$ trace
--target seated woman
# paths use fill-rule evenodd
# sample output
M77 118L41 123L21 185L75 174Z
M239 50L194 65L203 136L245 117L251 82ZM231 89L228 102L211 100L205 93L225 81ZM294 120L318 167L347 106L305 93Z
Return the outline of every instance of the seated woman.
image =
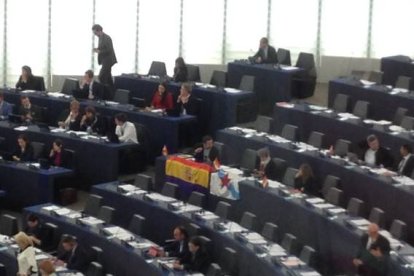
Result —
M35 255L35 249L32 241L29 236L27 236L24 232L20 232L14 236L14 238L20 250L17 257L18 267L18 271L17 275L23 276L28 275L37 275L38 270L37 263Z
M183 83L180 89L180 93L177 99L176 109L178 110L180 114L185 115L197 115L198 113L198 109L197 102L191 94L192 90L192 85L188 83Z
M151 104L151 108L160 109L172 109L174 108L173 103L173 97L171 93L167 91L167 87L166 83L160 83L157 90L154 94Z
M30 67L25 65L25 66L22 67L21 77L20 75L18 82L16 84L16 89L25 90L36 90L37 86L37 83L35 78L32 73L32 71Z
M316 196L320 196L320 188L318 184L315 180L312 169L309 164L305 164L307 163L301 165L298 172L295 177L295 181L294 188L299 191L311 195Z
M176 82L186 82L188 77L187 74L188 76L187 68L183 58L182 57L178 57L175 61L174 73L173 80Z
M57 139L53 141L52 148L49 155L49 160L51 165L59 167L66 167L68 162L67 154L68 153L63 150L63 145L62 140L58 139Z
M34 151L26 135L24 134L20 134L17 139L18 145L17 149L15 151L12 155L12 160L20 162L26 162L33 161L34 157Z
M82 117L82 115L80 111L80 103L76 100L72 100L70 104L70 110L65 110L60 117L61 119L58 123L59 127L63 128L67 130L79 131L80 129L80 124Z
M206 273L210 264L209 256L200 237L195 236L191 238L188 244L189 248L190 254L180 259L174 263L173 267L178 270L185 270L189 272L193 272Z

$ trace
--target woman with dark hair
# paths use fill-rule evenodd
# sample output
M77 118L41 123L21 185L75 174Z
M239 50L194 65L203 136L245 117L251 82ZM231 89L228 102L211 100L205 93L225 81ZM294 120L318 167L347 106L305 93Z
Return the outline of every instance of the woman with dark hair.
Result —
M160 109L173 109L173 98L171 93L167 91L167 84L165 83L159 83L157 91L155 91L151 104L151 108Z
M183 58L182 57L178 57L175 61L174 73L173 80L176 82L186 82L188 77L187 68Z
M197 236L191 238L188 244L189 248L190 254L178 260L173 266L176 269L181 270L185 270L189 272L195 272L206 273L210 264L209 256L206 250L203 242L201 238Z
M27 90L36 90L37 86L36 80L33 75L32 72L31 68L28 66L26 65L22 67L22 71L18 81L16 85L16 89Z
M63 145L62 140L58 139L57 139L53 141L52 148L49 155L50 164L54 166L61 167L66 167L67 165L67 154L63 149Z
M13 152L12 158L14 161L18 161L23 162L33 161L34 156L34 152L33 148L30 143L29 140L25 134L22 134L17 137L18 146L14 153Z
M303 163L299 168L298 172L295 177L295 179L294 188L299 191L311 195L316 196L320 196L320 188L315 180L314 175L312 169L309 164Z

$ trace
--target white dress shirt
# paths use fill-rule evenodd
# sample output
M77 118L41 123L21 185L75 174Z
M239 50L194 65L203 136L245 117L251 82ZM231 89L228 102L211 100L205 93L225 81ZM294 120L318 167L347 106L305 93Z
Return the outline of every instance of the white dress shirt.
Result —
M373 149L368 149L365 154L365 161L368 165L375 166L376 164L376 151L372 150Z
M398 166L398 172L401 174L405 166L408 159L410 158L411 154L407 154L407 155L403 157Z
M115 134L117 135L120 142L129 142L138 143L137 135L135 125L132 123L127 121L121 126L117 125L115 130Z
M25 250L18 254L17 258L18 264L18 273L23 274L27 274L29 271L38 273L37 261L36 263L35 252L35 248L32 246L28 246Z

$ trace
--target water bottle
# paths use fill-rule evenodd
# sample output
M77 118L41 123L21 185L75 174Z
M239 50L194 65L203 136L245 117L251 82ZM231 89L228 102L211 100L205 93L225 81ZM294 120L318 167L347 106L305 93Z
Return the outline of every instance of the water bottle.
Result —
M87 130L87 134L90 135L92 134L92 130L91 126L88 126L86 132Z

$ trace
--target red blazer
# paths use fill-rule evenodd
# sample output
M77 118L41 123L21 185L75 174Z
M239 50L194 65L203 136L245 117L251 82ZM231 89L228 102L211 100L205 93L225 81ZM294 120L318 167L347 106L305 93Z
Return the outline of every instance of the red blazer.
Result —
M162 99L157 90L154 94L151 104L151 106L152 106L157 109L173 109L173 98L171 93L167 92L165 92L166 94L163 102Z

